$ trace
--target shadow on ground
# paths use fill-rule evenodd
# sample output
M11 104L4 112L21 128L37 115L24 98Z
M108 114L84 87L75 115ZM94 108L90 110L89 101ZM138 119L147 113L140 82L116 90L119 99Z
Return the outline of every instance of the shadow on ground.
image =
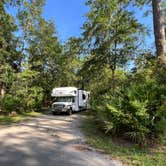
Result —
M100 165L104 166L111 165L117 165L115 161L106 159L102 155L85 148L86 149L81 150L78 148L78 144L84 146L84 139L83 135L79 132L79 126L80 114L75 114L71 116L61 116L43 115L25 122L23 122L14 126L8 127L1 129L0 136L0 143L1 147L0 150L0 166L62 166L86 166L84 165L92 166L96 166Z

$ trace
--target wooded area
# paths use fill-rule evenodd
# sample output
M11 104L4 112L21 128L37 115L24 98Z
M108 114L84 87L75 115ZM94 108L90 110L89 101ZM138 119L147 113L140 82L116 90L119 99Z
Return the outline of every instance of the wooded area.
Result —
M78 37L71 37L63 45L59 40L54 23L55 22L46 20L42 16L42 10L46 0L0 0L0 89L1 93L0 100L0 113L5 115L15 110L17 113L33 111L40 111L43 106L50 106L51 102L51 91L54 87L69 86L74 86L87 89L91 92L91 112L99 129L106 133L123 137L140 144L141 146L150 142L164 141L166 137L166 33L165 35L166 27L166 7L164 1L160 0L137 0L133 1L127 0L89 0L85 3L90 9L86 16L86 20L82 26L83 33ZM154 28L155 45L157 49L151 50L150 47L145 49L143 40L148 33L147 27L139 22L136 18L133 8L137 8L141 13L141 8L146 5L152 9ZM11 15L7 8L12 8L16 10L16 16Z

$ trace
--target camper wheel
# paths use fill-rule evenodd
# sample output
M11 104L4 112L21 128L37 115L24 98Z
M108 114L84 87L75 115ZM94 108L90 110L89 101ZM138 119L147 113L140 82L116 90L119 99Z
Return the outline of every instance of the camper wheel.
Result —
M58 114L56 112L52 112L53 116L54 115Z
M71 107L68 111L68 115L71 115L72 114L72 110Z

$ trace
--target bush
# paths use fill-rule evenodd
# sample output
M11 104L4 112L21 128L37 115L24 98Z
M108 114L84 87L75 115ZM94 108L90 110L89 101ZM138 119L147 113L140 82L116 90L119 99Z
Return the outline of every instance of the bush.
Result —
M125 138L127 138L142 145L147 143L149 140L154 141L165 138L166 132L166 84L159 82L157 77L154 77L154 72L148 69L140 71L134 74L128 74L125 80L123 80L123 86L117 85L113 96L111 89L107 91L103 94L97 94L92 98L91 103L93 110L93 114L101 129L108 133L119 135Z
M15 94L6 94L4 98L1 98L0 103L0 108L2 111L2 113L9 113L13 111L19 112L26 111L35 111L40 109L42 105L43 97L43 89L41 87L33 86L33 87L26 89L22 87L21 86L19 90L18 88Z
M13 111L18 111L19 109L20 103L20 99L16 96L10 94L6 94L4 98L1 99L1 103L0 103L2 111L6 113L11 113Z

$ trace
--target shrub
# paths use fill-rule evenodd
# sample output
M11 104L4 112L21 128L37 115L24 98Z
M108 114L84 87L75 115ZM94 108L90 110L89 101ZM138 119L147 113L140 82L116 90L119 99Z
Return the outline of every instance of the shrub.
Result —
M4 98L1 99L1 107L3 108L1 108L3 112L7 113L11 113L13 111L18 111L19 110L20 100L18 97L10 94L6 94Z
M33 86L34 87L26 88L28 89L22 88L18 89L17 91L17 95L20 100L20 104L19 108L24 110L27 111L35 111L41 108L43 99L43 89L41 87Z
M106 133L110 133L114 135L119 135L125 138L131 139L131 140L140 144L141 145L146 144L148 140L154 141L165 138L166 132L166 102L165 104L166 98L166 85L159 83L157 77L154 77L152 70L143 70L138 72L134 74L128 74L127 79L123 82L123 86L117 85L113 96L111 90L106 91L104 94L96 94L94 98L92 97L91 103L93 110L93 114L97 123L100 124L100 129L105 130Z
M26 111L35 111L40 109L42 105L43 97L43 89L41 87L33 86L33 87L26 89L23 87L19 87L15 93L11 94L6 94L5 97L0 99L0 108L3 114L4 113L11 113L13 111L19 112Z

